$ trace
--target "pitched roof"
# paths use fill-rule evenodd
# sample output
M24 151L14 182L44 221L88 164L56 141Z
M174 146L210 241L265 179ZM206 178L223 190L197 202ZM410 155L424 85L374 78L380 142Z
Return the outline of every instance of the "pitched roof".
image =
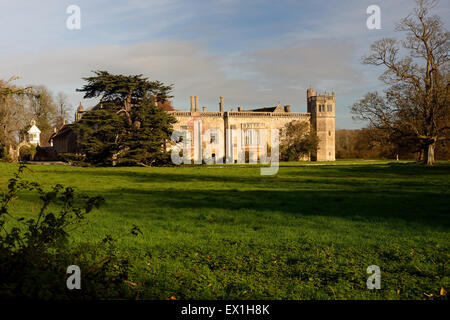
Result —
M72 132L73 132L73 124L65 124L56 132L51 135L49 139L49 142L56 137L63 136L68 134Z
M264 107L262 108L261 108L250 110L247 111L256 112L273 112L275 111L277 107Z
M28 133L41 133L41 132L37 127L37 126L33 124L29 130L28 129Z
M284 108L278 102L277 106L273 107L266 107L250 110L247 111L254 112L285 112Z

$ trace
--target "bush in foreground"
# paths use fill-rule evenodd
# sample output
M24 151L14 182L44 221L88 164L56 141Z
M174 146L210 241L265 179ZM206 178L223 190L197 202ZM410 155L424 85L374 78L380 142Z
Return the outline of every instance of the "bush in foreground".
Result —
M113 239L108 236L97 243L83 243L73 246L70 241L70 233L81 224L82 220L93 210L102 204L103 198L76 194L72 188L56 185L49 191L45 191L38 183L26 181L21 177L26 166L21 165L17 173L9 180L8 189L0 198L0 298L67 299L93 299L97 298L101 299L127 297L128 293L126 283L128 272L128 260L120 257L115 247ZM24 217L19 217L11 211L11 204L17 200L19 195L26 191L38 193L40 200L40 208L37 212L37 217L26 220ZM78 265L81 270L82 290L69 290L65 282L69 276L66 272L69 265Z

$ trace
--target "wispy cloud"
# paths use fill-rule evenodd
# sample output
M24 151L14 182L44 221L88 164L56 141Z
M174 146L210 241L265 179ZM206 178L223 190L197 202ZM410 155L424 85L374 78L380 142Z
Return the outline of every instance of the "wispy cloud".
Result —
M45 84L55 91L64 91L70 95L73 104L77 104L83 97L74 91L83 85L81 78L89 75L91 70L103 69L118 73L140 74L169 83L175 83L174 104L179 108L187 108L189 95L199 95L201 104L216 108L218 96L223 95L228 106L257 106L272 105L279 101L293 106L295 111L306 111L305 90L310 83L319 90L335 90L337 100L337 126L342 127L360 126L352 121L347 107L366 92L381 88L377 77L381 70L360 65L361 55L368 52L370 43L380 38L394 35L393 24L409 13L414 5L414 0L376 1L381 8L382 30L369 31L366 27L366 8L373 0L308 1L230 0L149 0L76 0L82 11L82 30L70 31L65 28L66 10L73 0L15 1L0 0L0 29L8 32L0 44L0 77L21 76L23 84ZM450 21L450 3L441 1L438 12L445 21Z
M206 48L189 42L153 41L139 44L85 47L74 50L66 49L54 51L50 53L32 55L24 54L0 60L0 69L4 72L22 75L24 83L44 83L59 90L70 90L73 99L81 99L80 95L75 93L74 89L83 85L81 78L90 75L91 70L104 69L115 73L140 74L169 83L175 83L175 105L181 108L187 107L189 95L198 95L206 105L214 105L219 95L227 96L227 101L230 106L242 105L257 106L273 104L280 100L293 105L297 111L305 111L304 91L308 82L318 87L334 84L336 90L342 90L352 82L360 80L359 72L344 64L352 47L328 42L317 41L304 46L255 51L234 59L226 59L225 56L207 54ZM331 50L334 54L332 59L325 59Z

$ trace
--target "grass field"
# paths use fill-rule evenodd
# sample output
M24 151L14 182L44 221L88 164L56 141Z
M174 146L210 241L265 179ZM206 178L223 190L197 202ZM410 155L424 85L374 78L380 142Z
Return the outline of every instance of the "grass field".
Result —
M293 162L282 165L277 176L261 176L256 166L210 166L155 168L85 168L51 165L31 165L26 179L38 181L48 187L57 183L75 187L78 191L106 197L106 204L89 216L88 221L75 235L75 241L96 241L109 234L118 239L121 252L133 256L133 281L143 283L140 299L275 299L425 299L427 294L439 294L441 289L450 290L450 163L442 163L433 167L425 167L409 163L389 163L385 161L340 161L313 166ZM366 268L377 264L381 269L381 290L368 290ZM32 214L37 199L25 194L24 201L15 203L15 210L24 216ZM0 163L0 188L5 189L8 180L16 169L16 165ZM133 225L138 225L144 234L136 237L129 233Z

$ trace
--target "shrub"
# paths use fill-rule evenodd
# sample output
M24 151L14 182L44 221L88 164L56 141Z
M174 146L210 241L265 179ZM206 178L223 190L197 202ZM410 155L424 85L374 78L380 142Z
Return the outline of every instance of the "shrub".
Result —
M49 191L44 191L40 184L24 180L22 176L25 166L21 164L18 171L9 181L8 189L0 198L0 298L69 299L79 299L113 298L126 297L128 293L125 283L128 276L128 260L118 255L112 238L107 236L96 244L90 243L83 243L74 246L70 240L70 234L93 209L98 208L104 201L102 197L93 197L85 195L77 195L73 188L56 185ZM14 214L10 209L10 204L24 191L38 193L41 205L36 217L27 219ZM82 271L81 276L82 286L81 290L69 290L66 285L67 275L66 270L69 265L78 265Z
M58 160L69 163L71 165L83 167L89 166L93 166L93 165L85 161L86 159L87 158L83 155L71 153L58 153L57 156Z
M31 150L29 146L22 146L19 151L19 159L22 161L27 161L31 160Z
M33 159L37 161L56 161L58 158L57 153L54 148L50 147L42 147L38 146L36 149L36 153Z

